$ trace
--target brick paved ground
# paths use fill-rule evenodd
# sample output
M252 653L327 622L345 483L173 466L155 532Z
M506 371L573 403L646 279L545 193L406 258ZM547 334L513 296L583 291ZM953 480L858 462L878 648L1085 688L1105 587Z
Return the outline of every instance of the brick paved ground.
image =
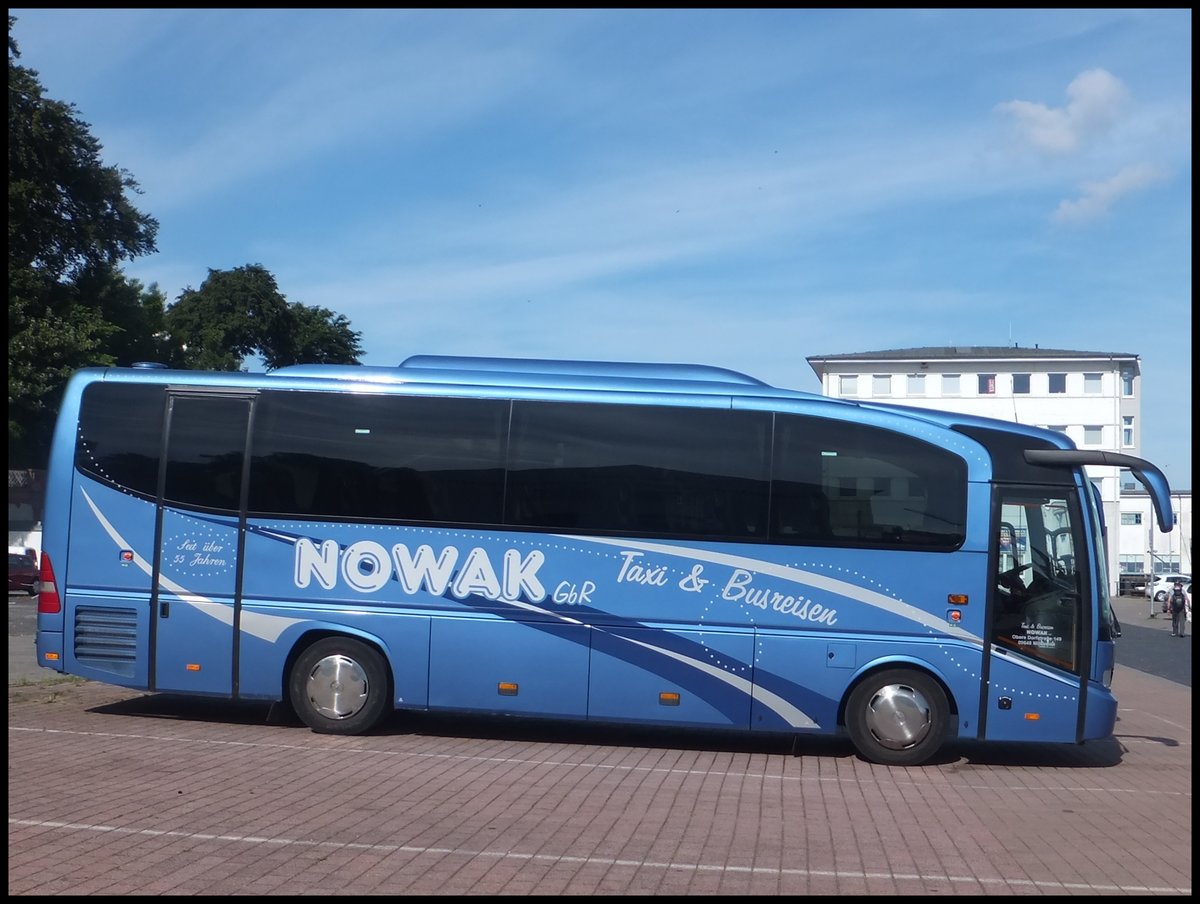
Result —
M423 717L366 737L336 738L266 721L264 708L165 698L90 684L9 686L9 895L104 894L472 894L1081 894L1191 894L1191 688L1127 668L1118 674L1119 720L1114 740L1077 747L955 746L941 762L915 769L866 764L841 741L808 742L794 752L785 742Z

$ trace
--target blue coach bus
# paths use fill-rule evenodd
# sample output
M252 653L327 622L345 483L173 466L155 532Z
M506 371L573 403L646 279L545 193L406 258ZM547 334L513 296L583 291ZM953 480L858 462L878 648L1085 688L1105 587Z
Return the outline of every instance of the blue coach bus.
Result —
M1171 525L1168 481L1154 465L1128 455L1078 450L1059 432L953 413L840 400L773 387L734 371L705 366L416 356L397 367L300 365L261 374L174 371L152 366L80 370L66 387L49 463L36 646L40 665L60 672L140 690L288 703L313 731L362 734L397 710L444 711L802 735L846 734L865 759L898 766L925 763L952 739L1080 743L1112 734L1114 643L1102 513L1084 464L1129 468L1147 486L1162 525Z

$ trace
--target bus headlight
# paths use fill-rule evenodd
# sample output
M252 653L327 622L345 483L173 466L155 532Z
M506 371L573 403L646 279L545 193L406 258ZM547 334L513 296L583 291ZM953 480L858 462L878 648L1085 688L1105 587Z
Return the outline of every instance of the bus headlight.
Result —
M1103 671L1101 676L1103 687L1107 689L1111 688L1114 672L1114 667L1109 667Z

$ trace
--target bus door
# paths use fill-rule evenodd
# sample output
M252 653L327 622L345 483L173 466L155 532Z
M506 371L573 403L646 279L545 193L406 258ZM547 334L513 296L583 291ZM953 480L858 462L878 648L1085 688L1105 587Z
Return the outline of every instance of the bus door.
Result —
M990 613L988 670L984 690L985 735L986 739L1055 742L1081 738L1086 679L1091 666L1090 645L1091 620L1087 616L1086 576L1078 569L1088 561L1084 554L1083 516L1074 492L1066 488L1003 487L997 490L998 525L990 558L994 570Z
M226 695L236 692L235 647L240 585L242 488L251 398L245 395L190 392L169 395L161 493L158 506L159 532L151 615L151 664L154 690Z

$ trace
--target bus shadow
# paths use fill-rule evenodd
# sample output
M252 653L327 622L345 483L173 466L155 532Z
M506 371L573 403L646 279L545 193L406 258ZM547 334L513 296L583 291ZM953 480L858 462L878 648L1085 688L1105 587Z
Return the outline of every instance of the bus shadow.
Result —
M260 725L270 723L271 704L260 701L233 701L221 699L180 695L146 693L132 698L91 707L86 711L101 714L180 721L211 723L227 723L233 725Z
M667 726L635 726L508 716L456 713L397 712L385 718L369 735L377 737L399 736L434 737L594 746L615 746L795 756L854 756L848 740L828 737L796 737L785 734L763 734ZM201 723L270 726L309 730L288 706L260 701L237 701L181 695L147 693L123 700L89 707L89 712L127 717Z
M798 738L789 734L725 731L693 727L609 724L603 723L475 714L423 713L398 713L378 728L375 734L525 742L604 747L620 747L794 756L810 755L847 757L853 755L849 742L843 739L824 737Z
M370 733L377 737L402 736L526 742L601 747L623 747L756 754L793 757L856 758L866 763L845 737L762 734L687 727L625 725L462 713L395 712ZM1122 737L1174 747L1180 743L1173 738L1118 736L1081 745L961 740L951 741L924 766L946 767L949 771L998 766L1076 769L1110 768L1121 763L1127 750ZM237 701L167 694L146 694L89 708L90 712L140 718L203 723L269 726L309 730L288 706L258 701Z
M1082 769L1109 768L1120 765L1127 749L1116 737L1089 742L1084 745L962 740L948 744L944 751L947 761L941 764L936 758L930 764L947 765L950 769L983 766L1001 766Z

